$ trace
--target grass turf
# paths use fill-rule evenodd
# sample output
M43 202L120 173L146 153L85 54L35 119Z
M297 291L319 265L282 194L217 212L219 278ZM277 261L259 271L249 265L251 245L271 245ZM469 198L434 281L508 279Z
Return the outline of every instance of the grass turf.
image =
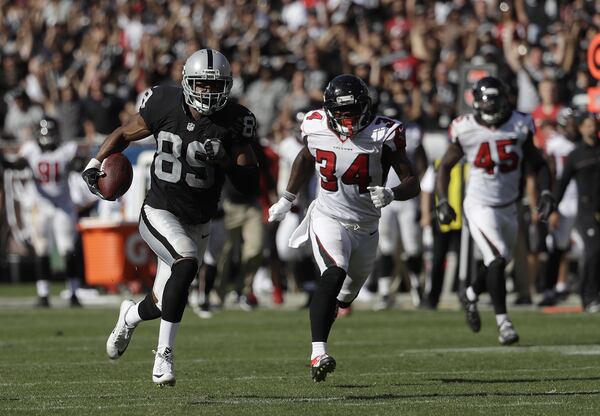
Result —
M181 414L216 415L398 415L414 414L472 415L530 415L599 414L600 407L600 316L584 314L544 315L534 311L516 311L511 314L523 341L516 347L498 346L492 312L483 312L483 328L480 334L473 334L467 329L461 312L399 311L356 311L353 316L336 321L330 341L330 352L338 362L337 370L324 383L313 383L309 376L308 360L310 340L307 312L261 310L251 313L228 311L220 313L210 320L200 320L188 309L179 332L176 353L177 386L158 388L150 381L158 322L145 322L137 329L125 355L115 362L105 357L105 341L119 312L116 308L103 308L34 310L25 308L0 310L1 333L0 342L0 415L44 414L161 415Z

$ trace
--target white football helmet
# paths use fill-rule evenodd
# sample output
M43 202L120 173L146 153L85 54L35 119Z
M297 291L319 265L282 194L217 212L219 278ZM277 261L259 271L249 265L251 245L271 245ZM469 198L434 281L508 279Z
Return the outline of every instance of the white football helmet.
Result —
M183 91L186 103L204 115L209 115L219 110L225 106L233 83L230 64L225 56L216 50L207 48L199 50L192 54L187 60L183 68L183 79L182 81ZM201 80L203 84L208 81L217 83L217 92L202 92L197 90Z

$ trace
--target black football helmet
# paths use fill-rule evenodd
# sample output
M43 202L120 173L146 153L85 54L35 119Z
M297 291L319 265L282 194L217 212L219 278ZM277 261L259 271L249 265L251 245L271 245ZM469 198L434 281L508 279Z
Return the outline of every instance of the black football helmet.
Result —
M58 147L60 143L60 139L58 123L55 119L47 116L43 116L39 123L39 127L37 131L36 139L42 151L50 151L54 150Z
M499 79L494 77L489 76L480 79L473 88L473 106L477 120L486 125L496 125L500 124L508 119L512 113L512 109L509 103L507 89L503 82Z
M331 128L338 133L346 137L350 137L356 134L367 126L372 121L372 102L369 94L367 85L359 78L353 75L348 75L344 74L336 77L329 82L324 92L324 102L323 107L328 119Z

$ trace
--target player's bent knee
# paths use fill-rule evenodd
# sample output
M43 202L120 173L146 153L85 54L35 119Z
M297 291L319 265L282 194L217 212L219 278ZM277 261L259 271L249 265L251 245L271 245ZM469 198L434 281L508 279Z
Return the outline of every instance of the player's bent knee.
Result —
M505 268L507 263L506 259L503 257L495 257L492 261L487 267L490 268Z
M342 268L335 266L326 269L323 273L319 282L319 288L322 290L333 293L337 296L342 287L344 280L346 276L346 272Z
M170 280L174 278L181 281L181 284L185 284L187 289L192 282L196 275L198 271L199 265L199 261L194 257L186 257L176 260L171 268L171 276Z

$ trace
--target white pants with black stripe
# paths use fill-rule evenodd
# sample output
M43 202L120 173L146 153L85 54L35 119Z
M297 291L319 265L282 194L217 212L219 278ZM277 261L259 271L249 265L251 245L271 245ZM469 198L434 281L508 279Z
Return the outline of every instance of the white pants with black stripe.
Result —
M141 211L139 226L141 236L156 254L158 258L157 272L152 290L158 300L157 307L162 310L162 297L165 285L171 274L171 268L176 261L185 258L195 258L199 266L201 264L210 233L210 223L192 225L188 224L182 224L177 217L168 211L154 208L144 204Z
M491 207L480 203L470 198L466 198L463 203L464 213L468 223L470 233L482 254L484 263L487 267L497 256L503 257L508 264L512 258L517 239L518 227L518 221L516 204L511 204L505 207Z
M422 233L417 219L418 207L418 197L407 201L393 201L388 205L381 209L380 227L379 248L382 255L392 255L396 252L398 237L402 240L403 251L408 257L417 256L422 250Z
M337 266L346 271L347 275L337 299L342 302L351 303L355 298L373 269L378 245L378 221L359 224L351 224L343 223L323 213L316 207L312 210L310 222L310 238L314 257L319 267L321 274L329 267Z

